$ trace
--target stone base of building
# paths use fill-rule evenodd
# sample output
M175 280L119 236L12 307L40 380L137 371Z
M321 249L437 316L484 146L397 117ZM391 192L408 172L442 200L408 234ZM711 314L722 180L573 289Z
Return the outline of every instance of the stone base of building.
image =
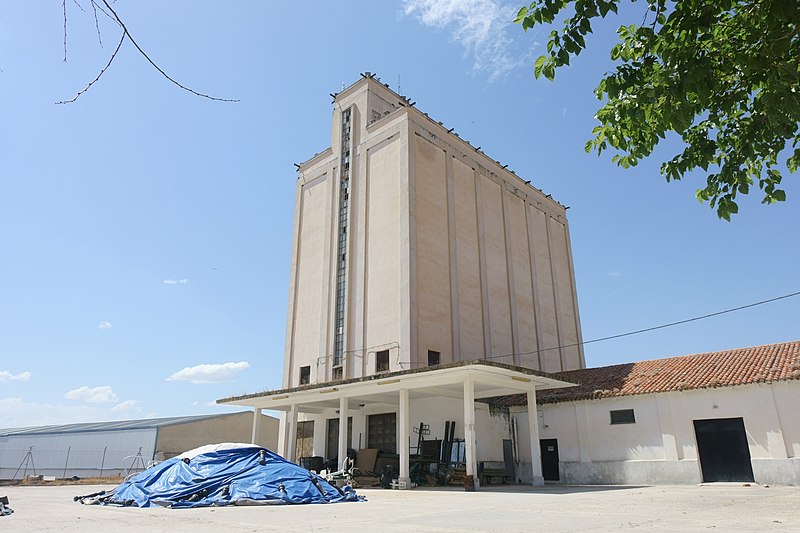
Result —
M753 470L755 481L760 484L791 485L800 485L800 458L790 458L786 459L752 459Z
M560 482L570 484L627 485L692 484L702 483L703 479L699 461L692 459L676 461L624 461L560 462ZM761 484L792 485L800 485L800 458L788 459L752 459L752 463L755 482ZM529 482L522 476L522 482ZM522 464L520 469L524 471Z

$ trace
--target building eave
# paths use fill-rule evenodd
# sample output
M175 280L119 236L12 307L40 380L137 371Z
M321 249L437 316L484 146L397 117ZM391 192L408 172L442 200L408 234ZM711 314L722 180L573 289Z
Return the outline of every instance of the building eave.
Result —
M433 366L384 373L334 382L319 383L220 399L216 403L248 406L271 409L284 410L293 405L312 405L319 409L336 407L339 398L364 399L364 403L393 403L393 395L404 388L419 395L452 393L455 398L461 394L459 387L467 375L471 375L476 384L476 398L518 393L551 388L572 387L574 383L558 379L551 374L491 361L474 360L456 362Z

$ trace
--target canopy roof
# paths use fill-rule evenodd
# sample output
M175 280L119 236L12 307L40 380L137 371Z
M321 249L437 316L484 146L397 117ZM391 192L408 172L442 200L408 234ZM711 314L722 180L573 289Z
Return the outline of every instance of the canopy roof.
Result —
M442 397L463 398L463 384L466 377L471 376L474 386L475 398L488 398L530 391L575 386L571 382L556 378L551 374L486 360L471 360L378 374L334 382L321 383L220 399L216 403L239 405L276 410L289 410L292 405L297 405L302 412L321 412L325 409L339 408L341 398L346 398L351 409L371 402L398 405L398 390L408 390L411 398Z

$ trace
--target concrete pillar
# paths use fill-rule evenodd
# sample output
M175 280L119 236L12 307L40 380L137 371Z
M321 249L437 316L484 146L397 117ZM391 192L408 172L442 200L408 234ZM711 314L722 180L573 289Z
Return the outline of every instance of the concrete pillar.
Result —
M288 420L287 427L288 434L287 435L287 452L284 457L291 462L296 462L297 427L298 409L296 404L291 404L289 413L287 415Z
M399 482L407 488L410 488L410 467L409 463L410 449L409 443L410 433L410 423L409 392L406 388L399 391L399 438L399 461L400 465Z
M659 425L660 425L662 437L662 444L666 461L678 461L680 458L671 411L667 394L656 395L655 401L657 409Z
M261 426L261 423L263 419L262 408L255 407L254 410L254 414L252 427L251 444L257 444L257 441Z
M279 427L277 448L276 452L282 457L285 458L287 457L287 412L281 412L279 416Z
M591 445L587 421L586 409L584 403L580 402L576 402L574 405L575 416L580 454L580 462L585 463L592 462L591 451Z
M530 437L532 472L532 484L535 486L543 486L544 482L541 463L541 452L539 434L537 409L536 406L536 393L534 389L527 392L527 403Z
M340 469L343 468L346 456L348 446L347 437L348 402L346 397L340 398L339 417L338 453L338 461Z
M788 449L792 448L787 446L783 431L783 425L779 414L772 384L758 385L758 395L760 398L760 405L772 407L762 410L763 421L771 429L767 431L767 442L770 454L773 459L785 459L789 458Z
M473 476L475 488L479 488L479 481L477 473L476 439L475 424L474 389L474 383L471 375L468 373L463 383L464 409L464 426L466 474Z

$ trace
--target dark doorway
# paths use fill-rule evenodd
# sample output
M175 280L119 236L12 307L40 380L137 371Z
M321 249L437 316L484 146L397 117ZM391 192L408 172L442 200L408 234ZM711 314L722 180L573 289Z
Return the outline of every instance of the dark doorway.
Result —
M338 457L339 422L339 419L337 418L327 419L326 458L329 460ZM352 447L352 417L348 417L347 422L347 435L346 440L348 448Z
M540 442L542 470L544 481L560 481L559 466L559 460L557 439L541 439Z
M704 482L753 482L754 478L743 418L726 418L720 419L694 420L694 425L699 457Z
M297 434L295 456L299 462L300 457L309 457L313 455L314 421L297 421Z

